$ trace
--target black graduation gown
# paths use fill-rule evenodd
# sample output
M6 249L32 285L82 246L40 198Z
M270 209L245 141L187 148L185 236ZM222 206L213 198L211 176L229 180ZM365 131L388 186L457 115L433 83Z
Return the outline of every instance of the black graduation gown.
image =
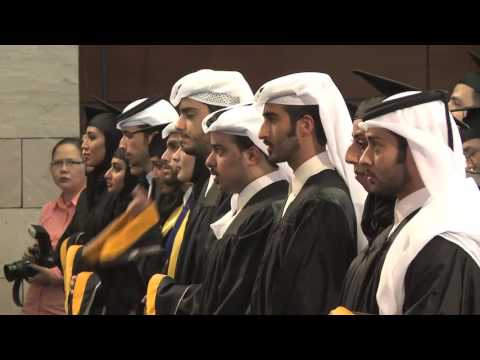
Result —
M420 251L408 267L405 278L405 299L403 307L403 314L480 314L480 269L469 255L457 245L437 235ZM381 272L387 252L398 234L405 225L418 211L415 211L400 224L387 241L387 237L392 227L387 228L363 251L353 261L346 275L339 305L344 306L355 312L374 314L379 314L376 298Z
M261 190L251 198L229 227L221 239L217 240L213 232L209 232L213 240L204 268L204 283L190 286L176 313L203 314L244 314L249 304L252 287L257 274L259 265L263 255L267 239L272 226L280 217L284 202L288 193L288 182L282 181L271 184Z
M158 254L133 260L127 260L128 255L135 249L159 244L161 233L159 226L155 226L144 234L140 240L119 259L111 264L96 266L95 271L99 277L102 283L101 288L96 298L93 313L103 312L108 315L113 314L113 315L140 314L142 306L141 302L146 292L148 281L151 277L161 269L161 256Z
M353 205L346 184L335 170L325 170L309 178L271 234L252 294L251 306L247 313L258 314L327 314L332 305L337 303L342 281L350 263L356 252L356 220Z
M164 254L155 254L129 261L126 259L129 254L136 249L157 245L163 246L164 239L161 232L162 227L165 221L173 210L177 208L182 202L183 193L179 188L172 193L166 194L157 194L155 200L161 216L160 222L143 235L141 239L123 256L114 263L106 266L101 266L97 267L96 271L102 282L102 286L95 302L97 309L105 307L105 314L122 314L141 313L141 301L145 295L149 279L156 273L160 272L164 265Z
M462 248L438 235L428 243L419 253L410 265L405 276L405 298L403 309L403 314L480 314L480 268L471 257Z
M206 197L205 193L207 189L208 179L201 187L201 192L194 199L195 203L190 213L185 232L185 235L181 245L175 272L175 278L178 283L188 284L197 283L201 283L203 275L201 268L203 262L203 258L208 251L213 241L208 235L210 230L210 224L216 221L224 215L230 208L230 202L231 194L224 193L219 188L217 184L213 183ZM193 185L198 189L197 184ZM193 192L192 195L197 195Z
M210 228L210 224L221 218L230 208L230 201L231 195L220 191L219 187L214 182L205 198L205 194L208 183L208 178L204 183L195 183L192 191L193 203L187 223L183 240L181 244L175 272L175 280L171 278L167 277L160 283L156 293L156 303L161 304L160 310L156 314L175 314L178 310L178 306L191 284L201 284L205 273L203 269L207 255L213 243L217 239L209 236ZM188 313L190 310L184 310Z

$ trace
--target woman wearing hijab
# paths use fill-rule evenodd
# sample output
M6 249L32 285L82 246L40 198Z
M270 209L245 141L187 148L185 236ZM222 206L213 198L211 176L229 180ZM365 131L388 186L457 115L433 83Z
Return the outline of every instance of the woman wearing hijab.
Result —
M93 273L84 271L78 275L80 277L88 276L89 287L96 287L95 293L84 293L80 302L86 304L92 298L93 304L88 310L85 306L80 313L99 314L123 314L136 313L146 288L145 282L142 278L142 272L140 262L126 260L103 266L96 266ZM138 183L138 178L130 173L129 164L122 149L117 149L112 158L110 167L106 172L104 176L108 193L97 206L98 212L95 226L104 228L114 219L124 212L132 199L132 191ZM76 281L76 275L71 284L73 292L75 291Z
M63 241L74 234L83 233L81 236L77 236L73 242L77 243L84 244L101 231L108 223L102 220L103 216L99 216L102 212L100 205L103 201L107 201L103 197L108 196L106 181L104 175L110 167L113 155L118 146L121 136L121 132L116 129L116 117L120 111L111 106L105 106L106 110L89 107L85 108L87 119L87 126L82 143L82 155L85 162L87 177L87 186L80 196L75 215L67 229L59 241L58 250Z

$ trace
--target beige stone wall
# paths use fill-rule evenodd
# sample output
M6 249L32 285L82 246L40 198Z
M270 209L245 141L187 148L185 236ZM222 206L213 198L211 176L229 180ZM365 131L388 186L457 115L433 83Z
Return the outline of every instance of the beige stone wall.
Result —
M78 46L49 45L27 46L2 46L0 48L0 229L0 314L16 314L20 312L11 299L11 284L4 279L3 268L5 264L19 259L28 245L34 242L27 233L28 225L37 223L41 208L48 201L58 196L58 191L51 179L48 166L52 147L62 137L79 136Z

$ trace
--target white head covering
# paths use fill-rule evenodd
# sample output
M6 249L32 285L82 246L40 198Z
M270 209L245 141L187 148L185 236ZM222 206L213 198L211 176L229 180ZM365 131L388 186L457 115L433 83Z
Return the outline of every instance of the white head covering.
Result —
M264 142L258 137L263 121L263 116L256 106L251 104L247 105L236 105L221 109L210 114L202 121L202 128L205 134L212 132L219 132L231 135L242 136L248 137L264 154L268 156L268 148ZM278 165L286 179L290 181L293 175L293 171L287 163L282 163ZM210 123L211 118L219 116L215 121Z
M258 90L255 96L255 103L263 110L265 103L271 103L285 105L318 105L320 118L327 140L326 148L330 161L335 165L336 169L349 188L356 215L357 227L357 247L359 251L367 245L367 241L361 229L361 219L366 196L366 192L355 179L353 167L345 162L345 157L347 150L351 143L352 123L347 106L340 92L328 74L307 72L288 75L269 81Z
M205 134L212 132L220 132L231 135L244 136L248 137L257 147L267 155L268 155L268 148L258 136L263 120L262 114L252 105L237 105L216 111L206 116L202 122L202 128ZM219 117L209 125L209 120L217 116Z
M143 125L156 126L175 122L179 117L174 107L166 100L159 100L147 108L136 113L129 117L118 122L117 129L122 130L126 128ZM135 101L126 106L122 113L123 114L144 102L148 98L143 98Z
M173 133L179 132L178 131L176 127L176 121L173 121L167 125L162 131L162 139L166 139L167 138Z
M380 314L401 314L405 298L404 279L408 266L429 241L438 235L458 245L472 257L480 267L480 223L477 218L480 205L480 193L473 179L466 178L465 163L459 131L453 118L448 114L453 137L453 152L448 145L448 139L445 104L439 100L398 110L364 122L360 125L365 129L372 127L381 127L406 138L417 168L427 190L430 194L430 198L417 214L402 229L389 249L383 266L377 293L377 302L379 306ZM404 92L388 98L383 102L415 94L419 92Z
M196 72L188 74L177 81L172 88L170 98L170 102L176 107L183 98L190 98L206 104L225 107L237 104L244 104L253 102L253 92L245 79L241 73L236 71L216 71L208 69L203 69Z

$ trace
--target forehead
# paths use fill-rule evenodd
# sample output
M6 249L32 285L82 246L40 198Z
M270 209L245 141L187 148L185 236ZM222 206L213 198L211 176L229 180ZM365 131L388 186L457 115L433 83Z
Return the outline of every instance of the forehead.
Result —
M114 164L122 165L126 165L125 161L124 160L114 156L115 157L112 157L111 163Z
M126 140L127 140L130 142L136 142L146 136L147 135L143 132L139 132L134 134L131 134L132 133L137 130L141 129L141 127L137 126L131 126L133 127L128 127L121 130L122 134L130 134L132 135L130 136L125 136Z
M103 132L96 127L94 126L89 125L88 127L87 125L86 132L89 133L102 134Z
M365 135L369 140L372 139L378 140L383 142L384 143L394 144L397 145L398 143L398 139L396 135L392 132L388 130L378 127L370 127L365 133Z
M353 123L352 132L354 136L365 136L365 130L361 129L359 125L362 121L361 119L356 119Z
M452 93L452 97L464 97L473 96L474 90L474 89L469 86L465 84L457 84L454 89Z
M56 150L55 149L54 159L69 158L76 158L80 156L80 151L75 145L71 144L63 144L59 146L58 146Z
M288 114L285 109L283 105L270 103L266 103L264 108L263 113L264 115L269 114L271 114L281 116L288 116Z
M189 98L184 98L180 101L179 106L179 110L182 111L186 111L190 109L200 110L204 110L208 111L208 106L205 104L193 99Z
M133 132L138 130L142 128L139 126L130 126L128 127L122 128L121 132Z
M476 149L474 150L480 149L480 138L475 138L465 141L463 144L463 148L464 150L471 149Z
M210 133L210 142L213 144L220 144L226 146L230 145L234 143L234 139L233 135L226 134L221 132L220 132L215 131Z

